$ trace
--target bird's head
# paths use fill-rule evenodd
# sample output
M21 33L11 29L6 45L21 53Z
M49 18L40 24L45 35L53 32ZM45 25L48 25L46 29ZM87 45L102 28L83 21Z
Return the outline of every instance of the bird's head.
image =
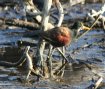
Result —
M76 22L75 22L71 28L71 29L73 32L73 37L77 37L79 34L81 30L90 30L90 28L84 25L84 23L78 21Z

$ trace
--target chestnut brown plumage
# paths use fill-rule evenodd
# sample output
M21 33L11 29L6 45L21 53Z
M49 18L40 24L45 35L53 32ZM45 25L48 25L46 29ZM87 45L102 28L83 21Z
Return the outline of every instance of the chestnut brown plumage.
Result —
M52 29L45 31L41 33L41 37L47 41L55 47L60 47L64 46L69 45L72 40L77 36L79 31L80 31L80 29L84 30L85 29L89 29L89 28L85 26L81 23L79 22L78 22L74 23L74 24L71 28L70 30L68 27L56 27Z
M81 30L86 30L84 31L89 30L90 30L90 28L85 26L84 25L83 23L79 22L75 22L74 25L69 28L67 27L61 27L63 26L59 27L55 27L51 29L49 29L46 31L38 30L37 33L29 34L27 36L27 34L23 36L28 37L35 38L37 34L38 37L39 36L44 39L55 47L60 47L65 46L70 44L72 40L73 40L77 37L78 37L80 29ZM28 45L26 41L25 44L23 40L22 42L21 40L17 42L18 46L30 45L30 42ZM36 46L35 45L35 44L32 43L32 45Z
M69 28L65 27L55 27L55 28L45 31L40 35L42 35L42 39L43 38L55 47L61 47L67 45L71 42L72 38L72 35Z

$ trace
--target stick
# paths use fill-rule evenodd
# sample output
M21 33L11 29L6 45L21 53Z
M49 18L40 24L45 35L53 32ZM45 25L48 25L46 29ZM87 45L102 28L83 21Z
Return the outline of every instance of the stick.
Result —
M30 46L27 46L26 49L27 49L26 54L25 53L27 65L28 73L26 77L26 79L27 81L32 71L37 77L42 77L42 75L38 73L36 73L38 72L34 70L33 67L32 59L28 53L28 52L30 48Z
M62 24L64 17L63 7L62 6L60 2L58 1L60 0L54 0L54 1L59 13L59 20L57 24L57 27L60 27Z
M54 51L53 47L51 46L53 45L50 45L48 53L48 56L46 62L48 69L49 75L50 73L50 78L52 75L52 58L51 58Z
M58 48L57 49L58 51L62 56L65 60L65 61L69 63L68 59L66 58L62 51Z
M48 25L49 15L48 14L52 4L52 0L44 0L44 2L43 15L42 19L41 23L42 21L41 26L41 30L47 31L46 30L48 29ZM38 44L36 56L37 62L36 64L39 66L43 66L43 54L45 46L45 41L44 43L43 39L40 38ZM46 4L46 2L47 2L47 3Z
M82 37L88 33L93 27L99 19L101 14L100 15L99 14L97 18L90 27L91 28L78 37L77 38L76 40L80 39Z
M15 25L13 26L24 27L30 29L39 29L40 25L39 27L39 24L30 22L27 22L22 20L12 19L4 18L0 18L0 24L3 25L4 24L12 26Z
M100 12L100 13L96 19L90 27L90 30L88 30L81 35L75 40L77 40L83 36L90 31L99 19L101 15L105 12L105 4L104 4L99 12Z
M95 88L93 89L97 89L101 83L103 79L101 76L94 85L95 85Z

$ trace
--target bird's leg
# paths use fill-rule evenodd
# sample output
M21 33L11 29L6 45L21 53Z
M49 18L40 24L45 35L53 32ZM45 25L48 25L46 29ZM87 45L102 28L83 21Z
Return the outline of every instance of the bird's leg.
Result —
M60 71L64 69L66 64L69 63L68 59L67 59L62 51L58 48L57 49L58 51L62 56L65 60L63 62L65 63L61 63L63 64L58 68L56 69L54 73L55 75L59 75L61 72Z
M66 62L59 67L60 68L55 69L55 70L53 74L55 75L59 75L61 73L62 69L64 69L66 64L68 64Z
M52 75L52 59L51 58L54 51L53 47L54 46L50 45L48 53L48 56L46 61L48 69L48 71L50 75L51 78Z
M65 59L63 58L63 60L62 60L62 65L61 66L62 67L62 71L60 71L56 74L59 75L60 77L63 77L64 73L65 66L64 66L65 65ZM65 55L65 47L62 47L62 52ZM62 66L63 66L63 67Z
M61 54L64 59L65 60L61 60L63 61L62 65L58 68L56 70L54 73L56 75L60 74L61 72L60 71L64 69L66 64L70 64L69 65L72 71L73 67L72 69L72 63L68 61L68 60L65 56L63 52L58 48L57 49L60 54ZM71 60L78 64L76 60L75 60L69 55L70 60ZM63 75L63 70L62 73L61 75Z
M43 39L40 38L39 41L38 45L35 59L37 60L34 60L35 67L38 71L38 69L42 69L43 70L44 63L43 60L44 62L43 55L43 54L45 46L45 41L44 43Z
M69 63L68 59L67 59L62 51L58 48L57 49L58 51L62 56L65 60L66 63Z
M64 73L64 71L65 67L64 67L61 72L61 77L63 77ZM65 56L65 47L62 47L62 51ZM65 59L63 57L62 64L62 65L65 64Z
M44 0L44 4L42 12L43 14L42 15L41 26L41 30L46 31L48 30L48 26L49 16L49 12L52 4L52 0ZM36 57L38 61L37 60L36 67L41 67L42 65L42 72L44 68L43 69L44 64L43 59L43 54L45 46L45 41L44 43L43 39L39 39L37 50ZM46 4L46 2L47 2L47 3Z

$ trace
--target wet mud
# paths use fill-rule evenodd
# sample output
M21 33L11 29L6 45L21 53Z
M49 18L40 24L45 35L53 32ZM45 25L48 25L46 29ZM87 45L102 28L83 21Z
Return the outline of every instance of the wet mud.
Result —
M98 77L90 70L85 66L81 64L78 64L73 66L73 69L70 68L70 66L67 66L65 70L64 77L60 78L59 77L55 79L43 79L38 82L36 80L36 76L32 75L29 79L31 80L31 83L25 83L20 79L24 79L26 77L25 70L24 72L25 68L18 67L20 68L10 68L0 67L0 89L85 89L90 85L92 84L92 79L98 79ZM80 61L84 61L91 64L93 69L99 74L103 77L102 86L98 89L105 89L105 31L102 30L104 29L98 29L94 28L96 29L90 31L84 36L71 44L70 46L66 47L66 54L67 56L71 55L73 59L77 61L78 63L78 59ZM10 28L5 30L1 28L0 31L0 61L17 62L15 61L19 60L23 52L23 50L20 50L20 49L17 44L17 41L20 40L24 40L28 42L31 40L34 44L35 45L37 44L37 40L32 38L24 37L22 36L26 33L28 33L30 32L26 29L17 28L11 29ZM62 57L57 53L56 52L53 54L53 58L58 60Z
M70 65L67 69L65 69L64 77L63 78L49 79L42 79L41 81L37 82L34 80L36 79L35 76L30 76L30 80L31 78L33 82L30 84L24 84L20 79L25 77L26 75L24 69L18 68L10 68L0 67L0 88L3 89L9 89L7 88L16 89L33 89L38 88L38 89L42 88L47 89L51 88L52 89L58 89L62 88L69 89L84 89L90 85L92 80L92 78L97 79L98 77L91 72L87 67L80 64L76 65L78 66L74 65L74 69L70 69ZM87 62L92 64L93 67L92 68L101 75L105 78L105 57L105 34L103 30L101 29L96 29L89 32L89 33L78 40L72 43L70 46L66 47L66 56L71 55L74 60L78 60L87 61ZM0 37L6 39L2 40L0 48L0 60L3 61L15 62L20 59L21 55L22 55L22 51L19 51L19 49L16 42L22 38L22 34L21 31L17 30L12 30L12 32L9 28L8 30L0 30L1 33ZM56 53L53 54L54 59L60 59L60 56ZM23 37L24 40L28 39L30 38L25 38ZM15 44L7 44L13 42ZM105 87L104 85L101 89L104 89ZM8 34L5 32L9 32ZM104 82L105 84L105 81L103 81ZM34 41L36 41L35 39ZM8 41L5 41L6 40Z

